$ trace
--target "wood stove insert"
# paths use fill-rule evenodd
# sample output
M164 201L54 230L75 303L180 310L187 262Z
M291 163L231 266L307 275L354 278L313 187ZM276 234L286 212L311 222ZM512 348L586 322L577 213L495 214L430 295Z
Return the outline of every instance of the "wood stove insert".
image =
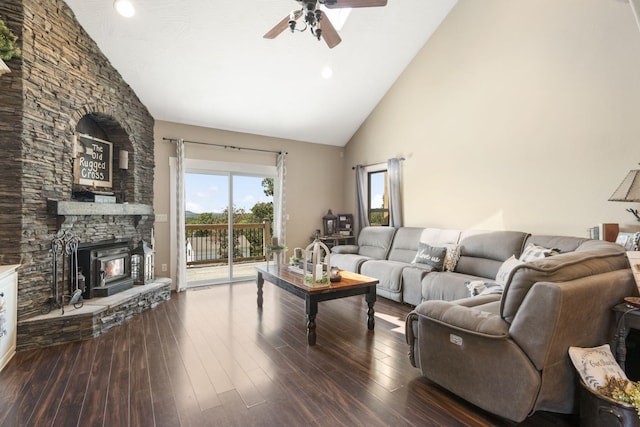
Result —
M106 297L131 288L134 283L131 273L131 254L129 243L115 240L88 244L81 244L78 249L78 265L85 277L87 287L83 293L83 298L88 299L95 297Z

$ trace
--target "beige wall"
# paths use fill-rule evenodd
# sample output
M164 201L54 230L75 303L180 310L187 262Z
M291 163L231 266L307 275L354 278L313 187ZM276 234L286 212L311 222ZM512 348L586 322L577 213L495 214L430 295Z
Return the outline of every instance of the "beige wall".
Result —
M169 276L175 279L175 273L171 271L161 272L162 264L171 265L169 257L170 194L169 157L175 157L175 144L163 140L163 138L182 138L186 140L287 152L286 165L286 195L285 208L289 216L286 226L287 239L286 243L290 254L294 247L306 247L314 230L322 227L322 216L326 214L328 209L332 209L334 213L343 212L342 193L344 174L344 161L341 147L314 144L225 131L158 121L154 127L155 143L155 159L154 210L156 215L167 215L168 222L155 222L156 251L156 275ZM186 158L227 162L275 165L275 155L242 150L238 151L193 144L186 144Z
M620 223L623 228L637 227L637 221L624 209L638 205L606 201L630 169L637 167L640 157L640 34L628 3L621 1L583 0L535 0L524 1L494 0L461 0L345 148L347 190L343 198L346 207L354 205L352 164L374 163L399 155L404 156L404 196L405 225L466 228L515 229L532 232L586 236L588 227L605 222Z

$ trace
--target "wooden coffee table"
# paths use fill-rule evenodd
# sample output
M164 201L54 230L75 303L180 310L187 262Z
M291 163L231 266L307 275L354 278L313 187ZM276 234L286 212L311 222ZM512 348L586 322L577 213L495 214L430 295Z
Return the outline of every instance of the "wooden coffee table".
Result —
M315 320L318 310L318 302L364 294L368 307L367 314L368 318L367 325L369 330L373 330L375 325L374 314L374 304L376 300L376 286L379 280L346 271L341 271L342 280L329 285L311 286L304 283L303 275L288 270L288 266L256 266L257 274L257 306L261 309L263 305L263 285L265 280L305 300L307 323L307 337L308 345L316 345L316 325Z

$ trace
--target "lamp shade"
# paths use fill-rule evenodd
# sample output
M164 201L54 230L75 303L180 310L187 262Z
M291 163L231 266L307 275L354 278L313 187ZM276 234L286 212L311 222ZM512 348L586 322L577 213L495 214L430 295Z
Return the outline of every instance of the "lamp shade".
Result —
M609 201L640 202L640 170L631 170L609 199Z

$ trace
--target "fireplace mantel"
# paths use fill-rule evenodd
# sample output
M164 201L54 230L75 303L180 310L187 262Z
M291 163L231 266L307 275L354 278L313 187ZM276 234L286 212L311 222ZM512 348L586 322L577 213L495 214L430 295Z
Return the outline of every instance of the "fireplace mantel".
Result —
M51 213L60 216L79 216L102 215L122 215L149 216L153 215L153 208L151 205L123 203L101 203L70 201L61 201L48 199L48 208Z

